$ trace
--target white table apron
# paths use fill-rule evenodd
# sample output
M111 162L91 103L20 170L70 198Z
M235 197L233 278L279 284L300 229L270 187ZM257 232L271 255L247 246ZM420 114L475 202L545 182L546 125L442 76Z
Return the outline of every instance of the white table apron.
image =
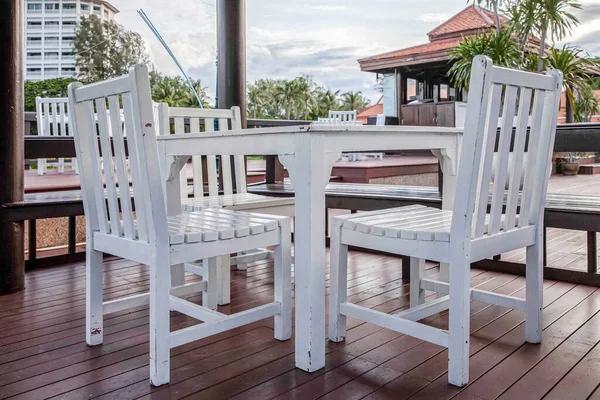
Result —
M342 152L400 150L430 150L439 159L443 174L443 208L452 209L455 191L462 136L462 129L454 128L390 126L302 126L296 127L250 129L216 133L179 134L158 137L158 145L163 171L169 171L165 185L168 215L179 214L181 205L178 174L190 155L230 154L235 155L278 155L281 162L288 170L295 193L295 294L296 301L295 316L295 354L297 367L311 373L325 366L325 313L326 309L325 296L326 255L325 242L325 188L329 180L332 168ZM442 276L447 275L447 268L443 268Z

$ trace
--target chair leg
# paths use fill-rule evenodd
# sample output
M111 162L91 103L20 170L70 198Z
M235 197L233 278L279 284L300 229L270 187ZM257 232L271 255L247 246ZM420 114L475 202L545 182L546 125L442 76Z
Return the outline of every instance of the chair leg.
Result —
M248 269L248 264L241 263L237 263L236 266L236 270L240 271L244 271ZM248 252L244 251L243 252L239 252L238 251L237 256L242 256L246 254Z
M86 249L86 341L88 345L93 346L103 344L103 253L94 250L90 239Z
M543 297L543 246L542 238L538 237L537 243L526 248L526 307L525 340L530 343L540 343L542 339L542 319Z
M174 287L181 286L185 284L185 269L184 264L176 264L178 265L173 265L171 268L171 286Z
M230 256L226 255L219 258L219 263L217 271L218 296L217 301L217 305L226 305L230 303L231 273L231 269Z
M152 386L159 386L169 383L170 377L170 286L171 279L170 277L171 269L168 267L170 263L169 258L168 247L165 249L157 249L157 257L150 265L150 302L149 306L150 312L150 378Z
M38 164L37 175L43 175L46 171L46 159L38 159Z
M275 292L274 297L275 301L281 303L281 313L275 316L274 323L274 333L275 339L283 341L291 338L292 334L292 293L291 270L291 229L289 220L281 223L281 236L280 245L275 247L274 256L274 288Z
M203 260L203 264L207 275L202 278L207 281L207 290L203 292L202 299L202 305L210 309L215 310L217 309L218 291L219 282L218 281L218 269L220 262L220 257L215 257Z
M449 312L449 342L448 353L449 357L448 376L449 383L456 386L461 387L467 384L469 379L469 354L470 332L470 265L468 260L462 255L452 257L450 265L449 294L450 301Z
M424 275L425 269L425 259L410 257L410 308L415 307L424 303L425 301L425 291L421 289L420 282Z
M329 340L336 342L344 341L346 329L346 317L340 313L340 304L347 301L347 268L348 246L341 243L341 222L333 219L331 225L330 256L330 293L329 316Z
M65 163L64 158L59 158L58 161L58 173L60 174L64 174L65 168Z

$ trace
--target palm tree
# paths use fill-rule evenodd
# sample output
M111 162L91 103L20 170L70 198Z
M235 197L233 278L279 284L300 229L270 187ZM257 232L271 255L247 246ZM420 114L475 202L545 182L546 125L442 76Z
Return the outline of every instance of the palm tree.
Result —
M275 98L278 100L285 112L286 119L290 120L296 111L298 107L297 101L299 96L299 88L296 81L292 80L293 81L284 81L279 84L275 90Z
M499 15L500 12L499 7L507 0L473 0L473 4L477 3L476 4L481 7L483 3L483 5L486 9L490 9L493 11L494 15L495 22L496 32L500 32L501 26Z
M339 99L340 89L334 92L328 88L328 89L319 93L317 98L318 106L318 116L323 117L327 117L330 110L337 110L339 107Z
M578 98L575 102L574 106L575 122L590 122L592 117L600 112L600 108L597 97L595 97L593 88L591 82L587 82L578 92Z
M491 32L480 35L476 37L467 37L456 47L450 53L450 60L453 64L448 73L454 87L461 89L463 88L468 89L472 60L477 55L485 55L491 58L495 65L510 67L517 67L520 58L520 54L518 46L511 36L511 30L504 28L497 32Z
M260 85L260 82L248 85L248 109L252 114L252 118L256 119L260 115L262 116L265 103L267 100L267 94L264 85Z
M351 111L355 110L358 111L362 110L370 105L370 101L364 98L361 91L356 92L350 91L342 94L342 109Z
M537 8L535 13L536 27L536 32L540 39L540 45L538 55L538 72L543 71L543 59L546 49L546 42L549 37L554 42L564 39L573 30L571 29L579 24L579 20L569 9L581 9L581 5L578 1L572 0L525 0L537 4Z
M574 96L574 92L581 89L589 78L585 68L592 63L589 59L583 56L583 51L577 48L565 45L561 49L551 48L547 55L546 61L549 67L562 71L563 75L563 84L567 98L566 111L566 123L573 122L573 108L575 101Z

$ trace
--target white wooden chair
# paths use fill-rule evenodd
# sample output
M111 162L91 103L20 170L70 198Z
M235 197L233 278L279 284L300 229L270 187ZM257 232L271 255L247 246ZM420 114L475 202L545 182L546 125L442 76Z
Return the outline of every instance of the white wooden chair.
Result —
M210 210L199 212L185 212L168 218L158 156L147 66L139 65L131 69L129 75L86 86L76 83L69 85L69 99L77 153L80 161L82 189L87 226L86 289L86 340L89 345L100 345L103 340L103 315L150 303L150 376L152 384L158 386L169 382L169 349L275 315L275 337L281 341L291 338L291 266L290 219L228 210ZM275 246L275 301L231 316L213 310L216 302L216 266L210 263L199 273L209 280L171 288L171 266L199 259L213 259L222 255L263 246ZM102 302L103 252L148 265L150 269L150 293ZM172 332L169 326L170 310L181 312L205 323ZM118 184L128 182L124 140L119 114L119 103L123 104L135 208L134 217L128 183L122 187ZM180 297L199 290L203 291L202 307ZM112 127L114 145L111 149L108 125ZM100 168L99 150L103 155L104 169ZM94 109L105 118L94 119Z
M294 217L294 198L278 198L247 193L245 156L233 156L233 166L229 155L210 155L205 157L205 166L203 166L203 156L192 156L193 184L190 197L190 188L185 167L180 174L180 186L183 211L199 211L209 209L225 209L257 212L267 214ZM241 119L239 106L228 110L170 107L165 103L157 104L158 133L166 136L172 132L182 133L187 132L201 132L203 126L205 132L215 131L215 120L219 131L227 131L241 128ZM230 266L234 265L239 269L245 269L248 263L272 257L273 252L263 249L255 249L248 252L244 252L233 257L225 256L217 261L219 272L219 286L218 305L228 304L230 300ZM219 191L218 173L222 175L223 193ZM206 181L202 176L206 167ZM216 168L219 161L221 168Z
M352 125L356 124L357 112L356 110L350 111L338 111L330 110L328 118L328 124L333 125Z
M36 109L38 136L70 136L73 134L69 128L68 98L46 98L36 97ZM76 158L65 160L64 158L60 158L56 161L45 159L38 159L38 165L37 174L42 175L46 173L48 166L55 166L60 174L64 173L66 167L70 167L78 174Z
M539 343L542 338L542 300L543 266L542 258L543 211L562 84L561 72L553 70L546 75L517 71L493 66L490 59L479 55L473 61L466 122L464 134L455 204L453 210L440 210L418 205L350 215L333 218L331 236L331 279L329 339L337 342L344 339L346 316L352 317L425 340L448 348L449 364L449 383L461 387L468 383L470 299L523 311L526 315L525 338L528 343ZM394 315L389 315L346 302L347 249L350 245L410 256L411 268L410 309ZM515 249L526 247L526 300L469 288L470 263ZM424 278L424 259L450 263L449 283ZM449 330L440 329L415 322L449 308ZM494 186L490 194L490 181L493 165L492 161L497 135L499 155L495 173L498 183L511 176L507 193L503 184ZM523 166L524 151L527 138L527 120L531 109L533 118L528 145L528 162ZM519 161L509 164L513 118L517 121L513 156ZM424 290L433 290L447 295L424 304ZM497 134L497 121L502 106L505 123ZM521 194L519 188L522 173L526 176ZM492 198L488 215L488 198ZM518 112L515 117L514 110L518 103Z

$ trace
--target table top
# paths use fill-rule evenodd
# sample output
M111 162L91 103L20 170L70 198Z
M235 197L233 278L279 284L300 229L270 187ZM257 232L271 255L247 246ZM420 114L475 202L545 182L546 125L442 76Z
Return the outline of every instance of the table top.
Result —
M321 133L332 134L341 133L364 134L382 133L425 134L457 135L462 133L464 128L439 127L427 126L386 125L384 126L368 125L306 125L302 126L273 127L263 128L242 129L219 132L178 133L171 135L157 136L158 141L168 141L184 139L191 140L198 137L207 138L226 136L239 136L275 134L289 134L310 133L317 134Z

